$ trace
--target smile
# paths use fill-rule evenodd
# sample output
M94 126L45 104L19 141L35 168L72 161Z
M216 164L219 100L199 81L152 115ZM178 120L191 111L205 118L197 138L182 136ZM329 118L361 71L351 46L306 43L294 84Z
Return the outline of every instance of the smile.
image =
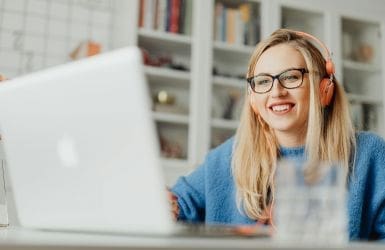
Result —
M286 103L284 104L279 104L270 106L270 109L275 113L283 114L289 112L294 106L294 104Z

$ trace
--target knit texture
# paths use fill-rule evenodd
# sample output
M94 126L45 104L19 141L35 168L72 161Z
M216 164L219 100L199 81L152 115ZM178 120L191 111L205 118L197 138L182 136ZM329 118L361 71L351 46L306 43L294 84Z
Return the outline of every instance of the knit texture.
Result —
M203 164L187 176L180 177L171 190L178 198L178 204L180 209L179 220L191 222L203 222L209 224L229 224L233 225L252 224L256 222L249 218L237 208L235 184L231 172L231 161L234 139L231 138L218 147L209 152ZM348 195L348 202L349 236L350 240L372 240L385 239L385 142L381 137L369 132L359 132L357 136L357 143L355 163L349 176ZM301 162L305 158L303 146L296 148L280 148L280 154L282 158L290 158Z

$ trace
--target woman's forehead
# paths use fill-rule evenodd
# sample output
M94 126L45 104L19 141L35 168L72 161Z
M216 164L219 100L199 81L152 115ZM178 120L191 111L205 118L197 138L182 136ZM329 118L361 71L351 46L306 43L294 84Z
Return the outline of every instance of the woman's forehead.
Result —
M304 59L302 54L296 49L292 46L287 44L280 44L275 46L271 47L262 53L262 54L256 63L254 70L254 75L261 74L259 73L277 74L289 68L301 68L306 67L306 63Z

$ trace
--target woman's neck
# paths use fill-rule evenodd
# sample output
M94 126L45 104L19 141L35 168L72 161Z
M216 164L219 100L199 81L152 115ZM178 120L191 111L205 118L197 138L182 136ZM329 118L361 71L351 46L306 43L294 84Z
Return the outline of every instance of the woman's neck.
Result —
M289 148L303 146L305 143L306 133L302 132L299 131L290 133L285 131L275 131L275 135L277 139L279 145L285 147Z

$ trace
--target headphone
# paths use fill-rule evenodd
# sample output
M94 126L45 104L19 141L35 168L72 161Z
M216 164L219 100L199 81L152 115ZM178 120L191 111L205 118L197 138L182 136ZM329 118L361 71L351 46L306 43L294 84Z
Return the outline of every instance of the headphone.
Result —
M331 54L323 42L314 36L302 31L293 31L294 33L298 35L312 40L316 42L323 48L326 53L327 57L325 58L326 62L326 73L328 74L329 78L325 77L320 81L320 98L321 106L323 107L327 107L331 102L334 92L334 84L333 80L335 71L334 63L333 63L331 58Z

